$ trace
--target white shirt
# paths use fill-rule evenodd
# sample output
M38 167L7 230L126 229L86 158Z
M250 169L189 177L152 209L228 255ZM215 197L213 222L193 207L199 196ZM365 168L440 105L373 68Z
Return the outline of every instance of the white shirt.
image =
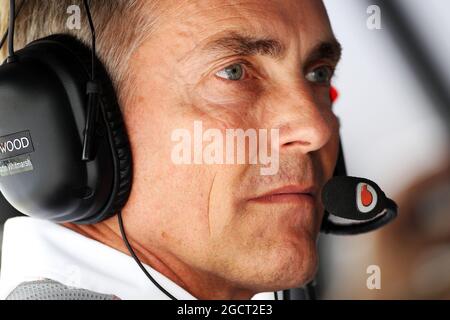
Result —
M89 290L97 293L113 295L124 300L132 299L139 300L153 299L158 300L170 299L154 285L139 268L133 258L117 250L55 223L26 217L15 217L7 221L4 228L3 238L2 259L0 277L0 299L4 299L20 284L24 282L42 279L50 279L72 287ZM144 264L144 266L157 282L177 299L182 300L191 300L196 299L191 294L166 277L149 266ZM273 299L273 293L262 293L253 297L253 299Z

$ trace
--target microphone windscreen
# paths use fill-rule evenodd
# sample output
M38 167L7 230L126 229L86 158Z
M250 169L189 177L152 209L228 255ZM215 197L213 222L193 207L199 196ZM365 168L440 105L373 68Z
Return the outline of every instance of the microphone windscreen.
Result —
M372 219L383 211L386 207L386 197L384 193L377 184L367 179L347 176L336 176L329 180L322 189L322 202L327 212L341 218L356 220L365 220Z

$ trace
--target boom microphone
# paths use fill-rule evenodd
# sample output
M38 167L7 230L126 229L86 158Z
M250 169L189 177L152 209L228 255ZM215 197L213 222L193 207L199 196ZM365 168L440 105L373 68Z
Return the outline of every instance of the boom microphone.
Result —
M393 200L389 199L377 184L367 179L347 176L336 176L329 180L325 185L322 191L322 202L325 208L327 214L322 224L322 232L344 235L350 235L368 232L379 228L393 220L397 215L397 206ZM332 221L328 217L330 214L341 218L363 222L347 224L339 224Z

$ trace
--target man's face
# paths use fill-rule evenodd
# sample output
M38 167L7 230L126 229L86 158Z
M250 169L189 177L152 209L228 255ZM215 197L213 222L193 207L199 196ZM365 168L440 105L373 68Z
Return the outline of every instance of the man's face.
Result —
M131 141L134 165L133 190L125 212L129 231L133 229L133 238L157 254L169 267L172 262L215 279L222 279L235 286L257 292L295 287L312 278L316 269L316 240L323 214L319 199L321 186L332 176L337 156L338 144L338 122L331 109L329 81L339 54L323 4L316 0L251 1L229 0L175 1L162 11L154 32L136 52L131 61L132 78L134 90L133 102L126 106L124 115ZM279 139L276 148L279 153L279 169L274 175L261 175L261 165L249 164L190 164L175 164L171 156L176 143L171 135L179 129L188 129L194 139L194 121L202 121L203 131L216 128L225 135L225 129L278 129ZM195 147L192 140L192 154Z

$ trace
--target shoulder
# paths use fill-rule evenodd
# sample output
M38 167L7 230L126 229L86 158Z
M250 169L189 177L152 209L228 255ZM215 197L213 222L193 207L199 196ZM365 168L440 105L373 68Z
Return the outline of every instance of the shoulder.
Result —
M105 294L98 293L84 289L72 287L70 287L50 279L43 280L39 280L21 283L7 296L6 300L120 300L115 295Z

